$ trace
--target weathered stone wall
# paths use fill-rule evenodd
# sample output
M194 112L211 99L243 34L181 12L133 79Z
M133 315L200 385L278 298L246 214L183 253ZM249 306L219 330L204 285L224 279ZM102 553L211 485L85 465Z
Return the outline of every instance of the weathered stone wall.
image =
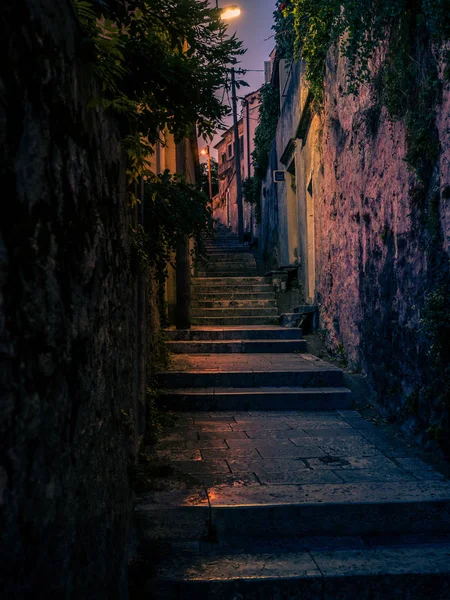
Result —
M437 437L446 437L447 409L437 391L429 392L433 377L429 355L430 343L422 322L427 295L449 278L450 228L450 85L443 80L443 101L437 112L436 125L440 135L442 149L427 194L420 196L418 182L406 164L406 129L404 121L392 122L375 89L367 85L362 88L358 97L346 94L346 65L335 50L328 55L324 110L320 115L314 113L309 102L303 70L298 64L280 79L283 83L281 112L261 199L260 253L267 270L277 268L293 260L298 261L298 279L306 302L319 304L320 328L324 331L329 347L347 360L350 366L367 374L387 415L400 422L409 433L429 445L435 445ZM272 179L272 169L290 169L294 176L286 172L287 184L275 184ZM295 180L295 194L288 187ZM374 61L373 67L375 75L379 64Z
M406 131L404 122L392 122L368 85L357 98L345 94L345 66L335 53L329 53L321 155L324 169L315 180L317 287L322 326L331 346L344 352L350 364L368 374L388 415L399 420L412 433L428 441L424 431L440 421L446 409L431 398L426 398L423 391L430 382L430 366L427 354L430 345L421 329L421 320L426 295L448 276L450 230L448 193L450 181L449 85L445 83L443 103L438 112L437 125L442 145L440 161L436 164L429 191L425 199L417 200L417 182L405 163Z
M135 281L131 273L123 159L117 127L101 110L86 107L97 92L92 75L80 60L81 37L70 0L9 0L1 7L0 36L2 63L0 78L0 168L2 176L2 206L0 256L1 395L0 400L0 588L5 598L51 597L73 599L126 598L126 559L131 497L126 467L133 462L135 444L135 408L133 403L135 375Z

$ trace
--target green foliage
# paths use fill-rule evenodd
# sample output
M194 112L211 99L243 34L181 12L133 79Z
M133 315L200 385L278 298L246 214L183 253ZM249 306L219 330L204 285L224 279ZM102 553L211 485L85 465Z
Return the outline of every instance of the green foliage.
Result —
M138 133L152 144L158 140L158 131L166 127L179 141L197 124L200 135L211 136L229 110L218 98L216 93L227 81L229 63L236 63L236 57L244 52L240 43L235 36L226 36L226 26L218 10L209 8L207 0L131 0L125 4L114 0L91 2L84 0L73 0L85 36L84 45L89 51L90 60L101 82L101 96L93 101L127 116L129 132L132 136ZM180 81L183 91L180 95Z
M210 160L211 164L211 170L212 192L213 197L217 195L219 191L218 167L218 163L212 156ZM208 170L207 163L200 163L200 187L203 192L208 195L209 193L209 185Z
M269 159L271 147L275 136L280 112L280 107L279 88L266 83L261 89L261 105L259 114L258 125L255 131L254 143L255 148L252 154L252 158L254 167L254 177L249 180L244 186L243 190L246 201L254 205L256 219L259 223L260 215L260 198L262 182L265 177L269 164Z
M149 177L145 184L144 205L144 227L146 239L146 250L149 262L163 271L171 261L175 252L178 238L185 235L192 237L194 241L193 256L198 259L205 256L204 238L212 231L212 214L208 196L194 186L186 182L182 176L173 175L167 170L158 176Z
M275 37L278 59L293 59L295 37L293 12L290 9L289 2L285 2L284 0L277 0L276 5L276 9L273 14L274 18L274 24L272 28L275 32Z
M249 204L254 208L254 213L257 224L261 222L260 205L261 184L261 180L255 176L247 178L242 182L242 188L244 201Z
M347 92L357 95L361 84L365 82L381 84L381 98L392 119L406 119L408 151L405 160L422 182L429 180L432 162L436 160L440 148L435 126L435 109L441 95L438 73L437 58L448 59L448 53L441 52L440 58L436 56L436 49L450 39L450 0L289 0L282 12L283 18L276 14L276 29L292 26L295 35L294 54L306 61L306 77L318 105L323 102L326 57L333 44L339 44L340 51L347 60ZM370 62L376 50L382 47L388 48L378 83L374 81ZM289 39L280 35L276 37L281 56L288 54L284 46Z
M422 316L421 323L422 330L429 340L429 350L428 354L430 375L430 383L424 391L425 396L430 400L435 407L441 407L437 414L441 415L438 423L433 423L427 431L433 439L437 439L443 442L441 433L449 430L450 406L450 283L447 281L439 286L427 296ZM446 436L446 452L450 451L450 442Z

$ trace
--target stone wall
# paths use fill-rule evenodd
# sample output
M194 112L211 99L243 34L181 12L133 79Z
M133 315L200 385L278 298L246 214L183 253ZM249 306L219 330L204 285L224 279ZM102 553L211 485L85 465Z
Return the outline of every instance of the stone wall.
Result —
M318 191L315 195L316 225L317 280L318 300L321 306L321 323L333 348L342 350L351 365L368 373L388 416L400 421L409 432L432 443L425 431L446 417L445 408L422 393L430 382L429 342L421 325L426 295L448 278L450 231L448 194L450 154L449 119L450 93L449 84L444 82L443 104L438 110L437 126L442 146L441 158L435 167L426 198L417 198L418 183L405 162L406 130L404 121L392 122L369 86L363 88L358 99L345 94L345 64L335 53L330 53L328 62L325 107L320 151L323 169L316 181Z
M0 78L0 166L2 177L2 208L0 254L1 395L0 400L0 587L5 598L22 598L112 599L126 597L126 559L131 500L127 469L133 462L136 444L135 371L136 301L128 238L130 221L126 206L124 166L117 126L100 110L86 107L97 92L92 75L79 58L83 48L71 0L14 0L1 7L0 38L3 65Z
M436 126L440 134L442 149L426 195L418 195L418 181L405 164L406 130L404 121L392 122L373 88L364 85L357 99L346 93L345 65L334 50L328 56L324 108L320 116L314 113L307 97L307 87L301 65L293 68L289 77L284 77L286 91L261 199L260 252L267 269L275 269L292 260L298 261L298 277L305 301L319 306L321 328L331 349L346 360L350 367L367 375L387 416L400 423L409 434L433 447L447 435L448 411L437 391L429 392L433 379L429 353L431 343L422 322L427 295L449 279L450 225L450 84L443 82L443 101L437 112ZM290 169L296 175L286 174L287 184L273 184L272 169ZM292 225L294 218L297 224L295 237Z

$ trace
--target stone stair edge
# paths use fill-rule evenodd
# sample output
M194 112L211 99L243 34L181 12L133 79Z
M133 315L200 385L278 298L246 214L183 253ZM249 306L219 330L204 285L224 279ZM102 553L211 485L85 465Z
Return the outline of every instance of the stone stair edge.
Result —
M265 393L269 395L283 393L295 395L298 394L316 394L321 395L332 392L334 393L351 394L351 390L344 387L313 387L287 386L263 386L254 388L224 387L202 388L166 388L161 395L224 395L228 394L232 395L237 394L248 395ZM248 412L246 411L238 411L241 412Z
M149 588L161 598L166 598L171 592L179 594L182 590L186 599L206 596L255 599L260 598L293 598L313 600L333 600L337 598L361 598L375 600L385 600L389 598L407 598L411 600L420 600L424 597L423 584L428 588L433 585L432 597L442 599L450 597L450 564L448 560L450 543L419 548L413 547L368 548L321 551L317 550L263 554L259 553L235 555L177 557L163 562L157 569L156 578L149 582ZM394 589L394 596L389 595Z

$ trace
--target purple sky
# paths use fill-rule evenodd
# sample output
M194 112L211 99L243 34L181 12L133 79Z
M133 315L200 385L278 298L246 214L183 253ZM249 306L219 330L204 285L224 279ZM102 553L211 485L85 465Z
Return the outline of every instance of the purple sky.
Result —
M245 69L264 70L264 61L269 59L269 55L275 44L271 28L273 23L273 14L275 7L275 0L219 0L219 6L223 7L232 4L237 4L241 9L241 15L235 19L229 21L229 34L236 32L237 36L242 42L247 51L241 58L240 67ZM241 87L238 91L238 96L243 96L259 88L264 82L264 72L248 72L243 78L249 83L250 87ZM220 139L220 134L214 138L213 145ZM232 119L228 119L228 126L232 125ZM212 149L212 155L216 157L216 151ZM226 94L224 101L228 103ZM238 111L241 109L239 102Z

